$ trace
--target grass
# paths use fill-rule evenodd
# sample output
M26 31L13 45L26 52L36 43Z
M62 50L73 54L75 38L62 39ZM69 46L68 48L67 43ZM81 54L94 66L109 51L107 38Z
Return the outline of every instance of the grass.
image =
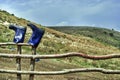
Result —
M61 80L59 79L66 80L71 80L69 79L78 80L99 80L97 79L102 80L112 80L110 79L115 80L119 80L120 76L119 74L117 75L118 74L114 75L116 74L108 74L110 75L106 74L96 73L91 72L89 73L76 73L61 75L54 75L56 76L52 75L45 75L47 76L43 75L37 75L35 76L35 80L40 80L38 79L47 80ZM54 60L41 60L41 61L36 63L36 67L35 67L36 69L34 70L39 71L48 71L57 70L61 70L65 68L69 69L74 68L78 68L81 66L78 66L71 64L63 62L62 61L62 65L61 62ZM0 59L0 60L4 61L1 63L0 64L2 64L1 68L2 67L4 66L4 69L13 69L13 67L15 71L15 61L14 59L8 60L10 59L2 59L4 58ZM4 73L6 74L0 74L0 80L16 80L16 75L12 74L8 74ZM30 63L29 65L29 60L23 59L22 62L22 70L29 70L29 67ZM22 75L22 79L24 80L28 80L29 76L30 75L25 76L27 75ZM9 67L7 67L8 65L5 65L4 62L7 64L11 63L11 65L9 65ZM27 64L28 66L26 66Z
M119 80L120 76L118 73L118 75L116 74L117 75L113 74L115 75L111 74L107 75L108 74L95 73L92 72L88 73L76 73L72 74L58 75L52 76L54 75L45 75L47 76L43 75L37 75L35 76L35 80L40 80L38 79L47 80L61 80L59 79L66 80L71 80L69 79L78 80L112 80L110 79L115 80ZM41 71L42 69L42 71L55 70L60 70L66 68L78 68L78 66L74 66L70 64L66 63L62 63L62 65L60 62L53 60L41 60L41 62L36 63L36 69L37 71ZM14 75L10 74L0 74L0 80L9 80L7 79L12 80L16 80L16 75L12 74ZM22 67L22 70L28 70L29 68L30 67L25 65L29 65L28 61L29 62L30 61L25 60L21 63L23 64L21 65L25 67ZM24 80L28 80L29 76L28 75L26 76L27 75L22 75L22 79ZM10 67L13 67L11 64ZM10 63L8 62L7 62L8 64ZM3 65L6 66L8 65ZM7 67L6 69L8 69Z
M119 49L115 47L110 44L101 43L99 40L99 42L92 38L81 35L75 34L73 35L64 33L48 28L46 28L40 25L35 23L38 27L41 27L45 29L45 33L42 40L37 49L37 54L63 54L69 52L81 52L85 54L95 55L99 55L115 53L120 53ZM111 69L120 69L119 59L104 60L100 61L88 60L76 57L72 57L72 58L59 59L45 60L41 60L40 62L36 63L36 70L39 71L43 70L47 71L56 70L61 70L65 68L89 68L93 67ZM38 79L47 80L88 80L99 80L97 79L104 80L111 80L109 79L115 80L120 79L120 75L107 75L99 73L77 73L75 74L61 75L53 76L49 75L45 76L41 75L42 76L35 76L35 80L40 80ZM21 18L18 18L13 15L3 11L0 11L0 17L3 22L6 21L27 27L27 31L25 39L25 41L26 43L29 39L32 33L32 32L30 28L26 26L29 21ZM2 24L0 24L0 42L12 42L14 34L14 32L7 27ZM0 58L0 68L3 69L16 69L15 59L10 59ZM16 51L16 47L14 46L0 46L0 53L9 53L7 54L14 53L15 55ZM0 80L16 80L16 75L8 74L0 74ZM23 58L22 63L22 70L29 70L29 65L30 61L25 59L25 61ZM22 47L23 54L31 54L31 48L29 47ZM28 76L23 75L23 80L28 80ZM118 35L117 33L115 34L114 32L114 36ZM113 36L113 34L109 34L112 36ZM10 17L5 17L5 16L9 16ZM111 78L110 76L111 76L113 77ZM111 36L110 39L111 41ZM117 41L117 36L116 39ZM4 19L6 20L3 20ZM114 43L114 40L113 41Z
M111 30L103 28L92 27L82 26L76 27L78 26L68 26L56 27L52 26L54 27L49 27L51 28L62 32L74 35L78 36L81 35L89 37L101 42L105 44L114 46L119 48L120 46L120 40L119 42L120 38L120 32L116 31L112 30L114 29Z

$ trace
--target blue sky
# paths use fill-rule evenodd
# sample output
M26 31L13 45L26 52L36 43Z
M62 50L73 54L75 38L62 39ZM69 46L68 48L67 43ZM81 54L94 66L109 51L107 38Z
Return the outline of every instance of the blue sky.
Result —
M16 15L16 16L24 18L38 23L42 25L53 25L57 26L62 25L67 25L84 26L92 26L103 27L118 30L120 31L120 11L120 0L0 0L0 8Z

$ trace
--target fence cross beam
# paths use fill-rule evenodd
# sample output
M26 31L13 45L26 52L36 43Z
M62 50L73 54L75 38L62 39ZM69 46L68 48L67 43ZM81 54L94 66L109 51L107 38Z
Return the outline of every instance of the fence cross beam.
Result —
M88 59L97 60L102 60L114 58L120 58L120 53L112 54L105 55L95 56L85 54L81 53L73 52L69 52L71 53L58 54L44 55L33 55L19 54L12 54L0 53L0 57L9 58L31 58L36 59L34 58L46 59L59 58L72 57L76 57L74 56L79 57L80 57Z
M79 68L77 69L64 69L60 71L24 71L10 70L6 70L0 69L0 73L5 73L18 74L27 74L25 75L29 74L40 75L60 75L72 73L85 72L98 72L106 74L120 74L120 70L109 70L101 68Z

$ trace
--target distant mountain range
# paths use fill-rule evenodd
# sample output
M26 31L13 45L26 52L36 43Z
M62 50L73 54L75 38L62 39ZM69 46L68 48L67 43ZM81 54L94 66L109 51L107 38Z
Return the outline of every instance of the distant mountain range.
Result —
M93 27L87 26L64 26L60 27L59 25L59 27L53 26L51 27L49 27L49 28L59 31L69 34L78 36L81 35L92 38L96 40L105 44L111 45L116 47L120 48L120 32L116 31L113 29L112 30L104 28Z

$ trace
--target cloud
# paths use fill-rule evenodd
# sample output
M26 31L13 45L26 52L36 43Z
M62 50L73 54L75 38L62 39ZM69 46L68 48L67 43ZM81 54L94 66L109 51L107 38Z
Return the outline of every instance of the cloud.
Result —
M62 21L62 22L56 24L56 26L68 26L70 24L66 21Z
M12 13L13 13L19 17L21 17L34 21L43 25L90 25L94 24L96 26L100 26L100 25L108 27L108 26L112 27L113 26L119 25L120 17L119 18L120 10L119 12L120 6L120 1L118 0L13 0L2 0L4 1L0 2L0 8L4 9Z

